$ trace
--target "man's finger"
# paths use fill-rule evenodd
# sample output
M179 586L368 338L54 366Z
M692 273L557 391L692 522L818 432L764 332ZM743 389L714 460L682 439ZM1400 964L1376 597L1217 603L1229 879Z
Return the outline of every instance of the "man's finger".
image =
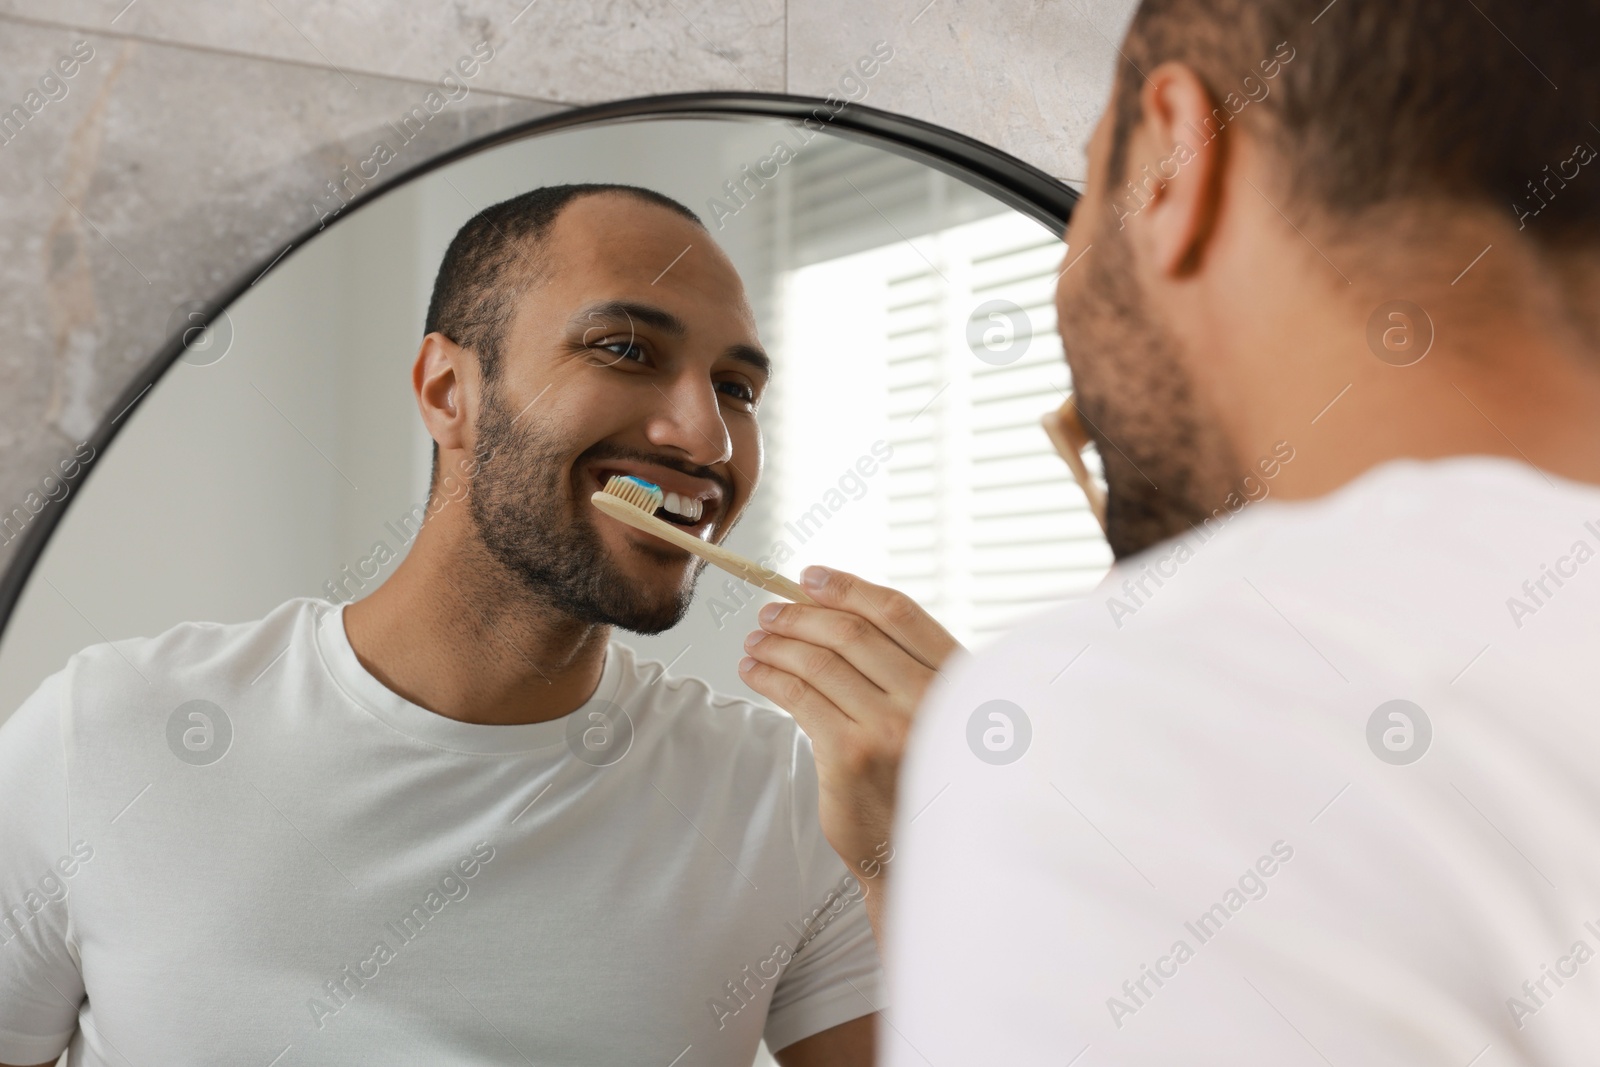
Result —
M747 638L745 648L750 657L804 681L812 689L818 692L851 721L858 723L881 711L888 702L886 693L858 671L854 665L832 649L757 629Z
M888 694L920 693L929 683L928 669L874 623L861 615L836 609L774 601L760 611L761 628L769 632L831 649L845 659L871 683Z
M960 646L948 632L913 600L900 591L868 582L855 575L814 565L802 571L802 586L821 605L855 613L872 622L926 667L937 671L945 659Z
M847 741L847 732L855 728L850 718L834 704L800 678L781 669L747 656L739 665L739 672L746 685L790 713L812 742L814 750L820 755L840 749Z

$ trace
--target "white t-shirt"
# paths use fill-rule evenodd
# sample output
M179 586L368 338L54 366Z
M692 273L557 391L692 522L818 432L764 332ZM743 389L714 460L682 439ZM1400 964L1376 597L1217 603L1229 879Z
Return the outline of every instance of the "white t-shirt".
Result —
M530 725L476 726L434 714L391 693L360 665L344 633L342 609L298 598L253 624L183 624L158 637L90 647L45 682L0 731L0 1062L30 1064L53 1058L70 1042L73 1067L149 1064L478 1063L750 1065L763 1035L773 1049L871 1012L880 997L877 953L856 884L820 833L812 747L790 716L711 692L611 643L597 693L569 717Z
M954 669L913 730L888 906L889 1064L922 1067L920 1051L942 1064L1162 1065L1331 1064L1343 1067L1594 1064L1600 1044L1600 490L1499 458L1388 462L1320 501L1252 504L1207 541L1197 532L1122 562L1088 599L1038 617Z

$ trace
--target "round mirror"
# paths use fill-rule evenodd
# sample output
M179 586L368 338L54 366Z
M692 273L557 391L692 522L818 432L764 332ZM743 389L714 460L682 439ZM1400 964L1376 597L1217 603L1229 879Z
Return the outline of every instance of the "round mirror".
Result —
M743 684L737 667L768 592L715 567L699 571L675 624L648 635L619 633L570 713L494 721L437 715L362 660L339 619L422 551L424 525L477 509L476 470L435 467L434 446L477 370L431 392L417 354L470 350L424 340L437 278L459 231L489 207L556 187L597 182L649 191L586 198L592 242L555 222L559 273L655 255L626 300L572 306L603 333L551 351L611 354L582 373L633 373L635 328L665 337L710 336L664 308L695 306L720 340L708 390L678 393L664 376L635 440L666 448L652 419L681 432L725 402L749 432L747 507L721 545L788 579L818 562L906 591L967 644L979 644L1021 615L1090 590L1112 562L1093 513L1039 424L1070 389L1052 309L1072 191L1027 166L950 132L842 103L755 96L670 98L571 112L467 148L362 201L337 180L306 210L315 227L228 292L173 309L171 343L112 416L6 532L27 539L0 592L0 716L12 714L0 767L34 799L69 794L0 826L45 866L0 924L0 941L29 940L40 1016L71 1037L72 1063L151 1061L319 1063L402 1046L420 1062L644 1062L737 1065L867 1019L878 1008L878 967L858 875L829 850L817 823L820 784L803 733ZM529 570L573 563L589 541L526 546L510 516L537 515L536 465L525 451L486 457L521 494L510 511L478 514ZM572 420L571 395L533 390L506 413L503 438ZM683 526L723 501L664 485L662 509ZM690 440L667 474L710 470ZM628 211L661 210L664 196L679 206L632 230ZM152 1035L183 1029L181 1056ZM487 625L485 644L524 637Z

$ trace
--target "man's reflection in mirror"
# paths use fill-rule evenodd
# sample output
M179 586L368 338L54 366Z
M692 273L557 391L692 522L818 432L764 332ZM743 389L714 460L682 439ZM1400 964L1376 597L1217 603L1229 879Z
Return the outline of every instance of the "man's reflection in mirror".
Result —
M691 210L642 187L572 185L541 188L483 210L458 232L440 267L411 377L418 408L435 445L434 498L410 552L384 583L351 604L292 598L258 621L235 625L189 622L155 637L88 647L42 684L0 732L0 1035L11 1063L50 1061L70 1045L72 1064L438 1062L749 1065L763 1036L783 1064L870 1064L880 965L857 883L822 835L812 745L790 717L639 660L613 632L660 633L684 617L701 566L689 553L602 517L588 500L613 474L637 474L666 491L663 517L712 542L726 537L762 474L761 401L771 372L740 277ZM454 476L467 490L440 500L441 480ZM66 907L43 904L70 883Z

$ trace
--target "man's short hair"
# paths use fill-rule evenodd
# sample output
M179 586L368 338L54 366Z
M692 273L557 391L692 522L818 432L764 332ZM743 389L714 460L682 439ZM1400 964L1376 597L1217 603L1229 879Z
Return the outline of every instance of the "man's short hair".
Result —
M1247 99L1251 85L1266 84L1267 96L1239 107L1239 117L1285 161L1289 193L1298 205L1333 219L1350 219L1379 204L1411 200L1487 206L1525 222L1528 235L1546 249L1574 250L1600 243L1600 162L1575 163L1599 146L1600 66L1593 53L1600 36L1600 3L1595 0L1299 0L1144 0L1130 24L1124 64L1118 70L1109 178L1114 191L1126 178L1127 139L1139 120L1143 73L1168 60L1193 67L1216 101ZM1262 76L1281 41L1294 50L1269 81Z
M463 225L451 241L437 272L423 333L438 332L475 353L486 386L498 379L504 336L514 317L519 297L549 266L543 245L553 223L568 204L581 197L605 193L623 194L673 211L703 228L703 223L689 207L654 190L625 184L583 183L541 187L485 208ZM437 479L438 449L435 443L433 479Z
M664 207L703 227L697 215L682 203L655 191L633 185L585 183L541 187L483 209L460 228L448 248L437 273L423 332L439 332L477 355L485 381L497 378L503 337L514 316L519 295L549 266L543 245L551 226L565 207L577 198L603 193L618 193Z

